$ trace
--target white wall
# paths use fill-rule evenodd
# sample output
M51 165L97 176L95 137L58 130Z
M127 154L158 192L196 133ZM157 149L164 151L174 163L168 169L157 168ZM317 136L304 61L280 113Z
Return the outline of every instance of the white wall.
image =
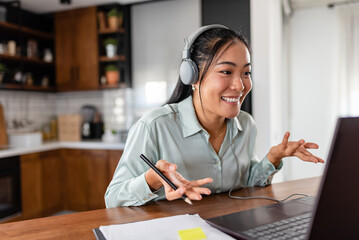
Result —
M251 0L251 41L253 52L252 56L253 88L253 116L257 125L257 135L256 148L259 159L261 159L268 153L271 146L276 145L280 142L287 128L286 115L286 84L282 76L282 65L281 67L283 46L282 40L283 28L281 9L281 0ZM276 181L283 181L283 170L275 178Z
M181 0L179 1L161 1L136 5L132 7L131 17L132 45L132 78L134 89L134 105L135 115L140 116L146 111L152 107L162 105L169 97L178 78L179 66L184 45L183 38L199 27L201 26L201 0ZM151 103L146 102L146 82L161 82L161 84L156 86L154 90L151 91L155 96L160 94L163 96Z
M336 27L335 14L335 10L325 7L320 8L316 8L296 10L289 22L289 61L290 65L289 84L289 103L290 107L289 118L290 116L289 124L292 135L292 139L298 139L303 138L308 141L312 141L318 143L321 148L312 152L326 160L330 145L336 121L335 109L335 91L334 87L335 75L335 55L337 50L335 41L337 32ZM295 159L287 159L286 179L296 179L321 175L323 170L324 165L305 163Z
M311 151L316 155L325 159L329 150L336 119L336 114L334 110L335 92L334 86L336 43L335 44L336 35L335 12L327 7L295 10L290 19L283 19L280 7L282 2L278 0L251 0L251 34L253 53L252 57L253 69L253 115L258 126L257 149L258 154L261 158L269 151L270 147L280 143L284 134L288 129L291 133L290 140L298 140L302 138L319 144L320 149ZM284 168L274 179L274 181L284 181L321 175L324 165L303 162L296 158L286 158L284 162Z

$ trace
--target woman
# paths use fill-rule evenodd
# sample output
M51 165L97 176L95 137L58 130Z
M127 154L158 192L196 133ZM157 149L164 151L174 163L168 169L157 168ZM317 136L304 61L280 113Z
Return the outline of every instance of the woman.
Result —
M290 156L296 156L303 160L318 163L324 161L308 152L306 148L318 148L317 144L307 143L303 140L295 142L288 142L289 132L285 134L282 143L270 149L269 153L259 163L254 151L256 128L252 117L248 113L239 110L241 105L252 86L251 77L250 48L244 37L221 25L209 25L201 28L192 34L187 40L180 71L180 77L173 94L167 104L160 108L151 111L141 118L130 130L125 149L111 182L106 192L105 197L107 207L143 205L150 201L164 199L172 200L179 198L184 194L191 200L200 200L204 194L218 193L248 186L264 186L270 184L273 176L282 166L282 158ZM140 153L145 155L179 188L175 191L139 158Z

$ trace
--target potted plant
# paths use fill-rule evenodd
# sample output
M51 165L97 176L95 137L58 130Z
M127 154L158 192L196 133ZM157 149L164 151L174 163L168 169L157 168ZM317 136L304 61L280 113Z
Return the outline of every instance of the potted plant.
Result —
M117 9L116 8L112 8L108 13L107 15L108 19L108 25L110 29L118 29L119 27L119 20L118 16L119 14Z
M118 84L119 80L119 71L118 67L114 64L110 64L105 67L105 73L108 85L115 86Z
M104 42L104 43L106 50L106 56L111 58L115 56L117 52L117 46L118 42L116 38L107 38Z
M5 73L7 69L5 65L1 63L0 64L0 84L3 80L3 78Z

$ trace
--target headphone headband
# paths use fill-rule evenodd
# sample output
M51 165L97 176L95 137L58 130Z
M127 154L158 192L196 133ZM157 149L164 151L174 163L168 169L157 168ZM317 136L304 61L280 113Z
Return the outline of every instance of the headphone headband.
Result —
M184 38L185 46L183 52L183 57L184 59L188 59L190 56L190 49L192 45L199 35L200 35L204 32L210 29L217 28L221 28L228 29L226 26L218 24L213 24L211 25L203 26L192 33L191 34L190 36Z

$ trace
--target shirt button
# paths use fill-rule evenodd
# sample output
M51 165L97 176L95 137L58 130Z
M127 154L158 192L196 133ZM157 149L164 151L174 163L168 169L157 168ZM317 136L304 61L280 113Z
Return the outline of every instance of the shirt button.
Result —
M217 188L216 193L220 193L221 191L222 190L218 189Z

